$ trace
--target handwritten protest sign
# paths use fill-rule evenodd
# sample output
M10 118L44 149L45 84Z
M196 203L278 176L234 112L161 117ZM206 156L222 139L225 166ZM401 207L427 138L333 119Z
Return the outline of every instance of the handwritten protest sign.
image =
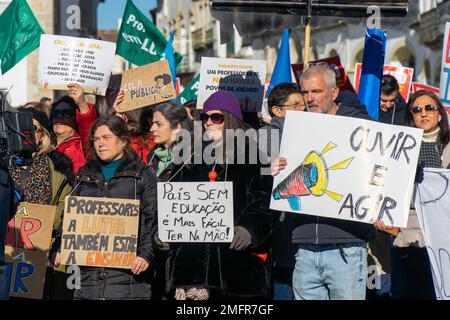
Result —
M158 230L160 239L165 242L194 242L198 243L221 242L231 242L234 235L233 226L234 226L233 213L233 190L231 182L205 182L197 183L193 182L179 183L160 182L158 185Z
M172 78L167 60L162 60L144 66L128 70L122 73L122 78L121 87L125 92L124 100L119 106L118 111L123 112L170 100L176 97L174 86Z
M450 206L450 194L448 191L448 183L450 180L450 170L425 168L424 171L424 178L422 182L417 185L417 192L415 200L415 206L421 229L427 249L432 271L435 290L437 299L442 300L450 300L450 232L450 217L448 209Z
M388 226L406 227L422 135L422 129L388 125L366 120L344 117L294 111L287 111L280 152L280 157L287 157L287 168L275 177L270 208L277 210L294 212L369 223L373 220L382 220Z
M114 61L116 45L114 43L92 39L79 38L53 35L41 35L38 73L38 83L41 88L59 90L67 90L67 85L71 83L77 83L81 85L86 93L105 95Z
M386 75L391 75L397 79L399 86L399 92L405 101L408 101L413 77L414 69L412 68L408 68L388 65L384 65L384 69L383 74ZM355 66L355 86L356 92L358 92L360 80L362 64L358 62Z
M131 269L137 250L139 219L139 200L68 196L65 200L65 213L63 223L63 231L61 247L61 260L64 265L92 266Z
M446 108L450 108L450 22L447 22L445 26L445 33L444 38L441 69L440 86L440 98L442 102Z
M238 100L241 106L242 112L258 112L261 110L264 92L264 85L266 78L266 62L262 60L232 59L228 59L207 57L203 57L201 62L200 81L197 103L197 109L203 109L203 104L210 95L217 91L222 90L228 91L234 94Z
M334 70L336 74L336 83L337 87L339 87L341 91L346 91L355 92L355 91L352 85L345 69L342 64L339 56L332 57L309 62L310 65L319 64L326 64L330 66ZM300 79L303 72L304 66L303 64L292 64L292 69L297 83L300 84Z
M10 296L15 297L35 299L42 299L49 251L50 249L53 224L56 213L56 207L26 203L21 203L18 207L18 212L9 222L5 240L5 253L10 291Z

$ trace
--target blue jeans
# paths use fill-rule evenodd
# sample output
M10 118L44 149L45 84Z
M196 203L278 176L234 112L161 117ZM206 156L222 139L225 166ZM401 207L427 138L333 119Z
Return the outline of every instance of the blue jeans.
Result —
M301 244L295 256L296 260L295 268L293 276L293 287L296 300L365 300L367 276L367 243L350 243L339 245L317 245Z

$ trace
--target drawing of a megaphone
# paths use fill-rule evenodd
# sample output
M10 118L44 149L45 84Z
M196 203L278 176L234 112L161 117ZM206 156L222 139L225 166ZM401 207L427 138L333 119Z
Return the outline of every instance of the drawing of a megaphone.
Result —
M339 202L343 196L327 189L329 180L328 173L329 170L343 169L347 168L350 163L353 159L352 157L330 167L328 167L322 155L337 146L333 143L329 143L321 153L314 151L309 152L302 163L296 168L283 180L276 186L272 193L274 200L287 199L292 210L296 210L297 211L301 209L300 201L300 197L313 195L314 196L319 197L325 194Z

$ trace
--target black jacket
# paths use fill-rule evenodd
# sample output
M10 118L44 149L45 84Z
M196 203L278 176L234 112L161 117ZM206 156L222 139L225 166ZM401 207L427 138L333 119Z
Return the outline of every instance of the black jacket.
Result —
M144 258L151 266L154 256L151 235L151 230L156 220L157 201L156 178L153 170L145 166L141 159L132 151L130 156L124 156L122 162L113 178L106 182L103 179L99 160L92 160L79 170L72 195L75 196L132 199L140 199L139 234L137 256ZM130 270L94 267L81 267L81 290L75 290L74 299L151 299L151 288L152 272L151 268L138 276L134 276Z
M296 226L292 234L292 242L305 244L338 244L345 243L366 242L374 237L374 228L371 224L321 217L301 214L301 219L296 220ZM335 115L342 116L352 117L369 120L374 120L362 109L341 105Z
M265 264L254 253L259 252L267 242L270 237L273 217L273 212L269 210L270 190L263 186L260 177L260 169L259 165L229 164L227 171L227 181L233 181L233 187L234 225L243 227L251 233L252 243L250 247L242 251L229 250L230 243L219 244L211 243L200 243L172 244L169 253L166 290L171 297L176 288L194 286L207 287L211 290L214 297L221 296L246 297L267 297L269 293L269 274ZM208 173L213 167L203 164L199 164L183 170L183 181L209 181ZM218 175L217 181L224 181L226 169L216 164L215 169Z
M277 268L286 268L293 269L295 265L295 254L297 250L297 246L291 242L291 238L292 232L296 224L296 220L300 218L299 215L285 212L276 212L274 215L274 223L272 237L272 256L273 266ZM267 153L271 159L275 159L278 155L271 153L271 137L270 130L279 130L279 146L281 146L281 140L284 127L285 118L279 117L273 117L271 123L259 129L260 130L267 130L267 149L262 151ZM270 189L273 185L273 177L264 177L270 180Z
M407 106L405 101L401 95L399 94L394 107L392 108L387 112L385 112L380 109L379 112L379 122L385 123L388 124L400 125L404 125L404 122L405 114L407 110Z

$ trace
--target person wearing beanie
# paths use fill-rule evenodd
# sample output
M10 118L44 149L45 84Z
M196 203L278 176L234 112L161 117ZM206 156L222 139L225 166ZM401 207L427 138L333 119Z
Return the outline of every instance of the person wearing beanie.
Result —
M268 271L264 258L254 254L263 252L271 233L273 214L269 209L270 194L261 184L259 165L250 162L249 155L253 152L259 152L256 144L248 143L243 139L236 139L233 150L227 150L227 144L231 144L235 138L231 135L238 129L246 131L249 127L244 122L239 103L232 93L220 91L214 93L205 101L200 116L205 134L201 135L207 139L203 149L203 163L193 165L191 170L183 171L183 181L227 181L233 184L233 201L234 235L230 243L163 243L156 237L157 246L164 247L169 250L166 273L168 277L166 281L167 295L180 300L214 300L228 298L269 298L269 280Z

